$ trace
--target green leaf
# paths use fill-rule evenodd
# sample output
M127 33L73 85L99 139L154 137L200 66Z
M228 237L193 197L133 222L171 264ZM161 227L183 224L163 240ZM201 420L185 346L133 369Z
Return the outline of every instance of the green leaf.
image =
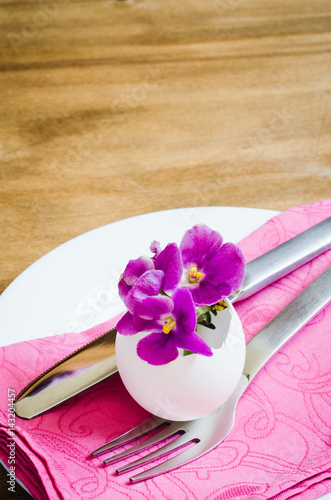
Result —
M193 354L191 351L184 349L183 354L183 356L187 356L188 355Z
M211 323L212 321L211 315L209 311L206 313L205 314L205 319L207 323Z
M197 307L196 310L197 317L199 317L204 314L208 312L210 310L210 306L205 306L203 307Z
M199 323L201 325L214 330L215 329L216 329L215 325L213 323L209 322L209 323L205 321L203 321Z
M208 312L207 312L203 314L198 317L197 322L200 324L206 323L210 323L212 322L212 318L209 310Z

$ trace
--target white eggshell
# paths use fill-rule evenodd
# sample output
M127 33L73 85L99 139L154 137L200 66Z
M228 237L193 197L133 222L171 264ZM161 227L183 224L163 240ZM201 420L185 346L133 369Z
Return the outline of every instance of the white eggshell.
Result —
M177 359L167 364L159 366L151 365L139 358L136 351L138 341L149 333L144 332L131 336L117 335L116 342L116 359L119 372L123 382L131 396L144 408L151 413L162 418L179 421L192 420L212 412L224 402L234 390L239 381L243 369L246 351L244 333L240 320L231 303L228 302L228 307L212 319L217 329L213 330L199 325L198 332L210 346L214 355L210 357L194 354L184 356L180 354Z

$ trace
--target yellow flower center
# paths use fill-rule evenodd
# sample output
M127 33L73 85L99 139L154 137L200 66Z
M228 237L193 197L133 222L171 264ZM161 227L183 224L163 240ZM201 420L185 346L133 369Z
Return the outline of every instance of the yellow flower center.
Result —
M220 303L215 304L214 308L218 311L225 310L223 309L227 308L227 306L226 302L223 300L219 302Z
M168 318L163 327L163 333L168 334L169 334L172 329L176 326L176 323L174 319L172 318Z
M189 282L194 283L196 283L203 277L203 273L199 272L198 271L196 267L192 267L189 272Z

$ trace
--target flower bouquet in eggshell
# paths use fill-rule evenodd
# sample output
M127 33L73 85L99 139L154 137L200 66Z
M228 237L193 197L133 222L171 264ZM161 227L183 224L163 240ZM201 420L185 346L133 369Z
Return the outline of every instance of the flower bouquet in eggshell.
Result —
M229 397L238 383L245 362L245 340L241 322L227 297L241 286L245 273L245 262L241 249L232 243L223 243L222 235L203 224L198 224L185 233L180 244L169 243L163 250L155 240L150 247L152 257L142 256L128 263L119 282L119 294L128 310L117 324L116 355L118 369L123 382L132 397L143 407L154 415L171 420L189 420L198 418L213 411Z

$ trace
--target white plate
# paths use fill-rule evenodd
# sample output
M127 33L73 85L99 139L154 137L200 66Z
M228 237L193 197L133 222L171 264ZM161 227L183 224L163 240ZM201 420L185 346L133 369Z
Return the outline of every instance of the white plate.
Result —
M0 297L0 346L72 331L78 332L105 321L123 310L123 304L117 296L117 283L120 275L129 259L135 258L142 254L149 254L149 245L154 240L158 240L163 245L173 241L179 242L185 231L197 223L202 222L221 232L225 240L237 242L278 213L274 211L248 208L224 207L206 207L168 210L134 217L110 224L88 232L71 240L48 253L28 268L10 284Z

